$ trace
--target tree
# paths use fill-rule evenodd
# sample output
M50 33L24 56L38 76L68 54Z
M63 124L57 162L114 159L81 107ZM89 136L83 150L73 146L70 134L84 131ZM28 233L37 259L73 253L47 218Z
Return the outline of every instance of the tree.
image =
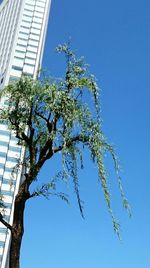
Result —
M67 44L58 46L57 51L64 54L67 61L65 75L62 79L52 79L34 80L30 77L22 76L20 80L14 83L10 84L1 92L1 96L8 96L8 106L3 109L0 113L0 119L8 122L8 128L14 132L19 144L25 147L26 153L23 162L18 162L16 168L21 168L25 171L23 175L23 180L20 186L19 191L15 198L14 205L14 217L12 226L4 220L2 213L0 215L0 221L11 231L10 262L10 268L19 268L19 260L21 244L24 231L24 213L26 201L31 198L42 195L46 197L52 194L56 195L67 201L67 198L65 194L57 192L56 185L60 180L67 180L72 179L81 215L83 216L83 208L79 190L79 183L77 173L79 161L81 162L81 167L83 168L82 154L85 146L89 151L93 162L97 165L99 177L109 212L111 216L114 230L119 234L119 226L112 213L110 197L107 184L107 179L104 162L104 153L108 151L111 155L114 163L124 207L128 209L128 204L126 199L123 194L120 177L118 171L118 163L113 148L106 140L102 131L100 115L99 94L99 89L94 77L88 72L88 67L84 62L83 58L77 58ZM31 192L30 187L35 180L40 180L38 175L45 162L52 158L57 152L61 152L62 164L62 169L52 180ZM92 104L88 105L85 100L85 95L90 92L90 101Z

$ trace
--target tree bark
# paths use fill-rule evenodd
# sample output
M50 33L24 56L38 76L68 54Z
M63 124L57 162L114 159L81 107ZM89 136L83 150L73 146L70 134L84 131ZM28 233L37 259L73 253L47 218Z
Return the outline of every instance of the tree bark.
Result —
M20 256L20 252L22 239L24 231L24 214L25 204L27 200L29 197L29 193L26 186L24 185L22 185L19 192L16 197L15 199L14 210L14 215L12 227L11 232L11 242L10 247L9 264L9 268L19 268L20 266L19 262Z
M9 267L10 268L19 268L20 266L20 255L21 243L23 234L24 233L16 231L18 232L12 232L11 241L10 252Z

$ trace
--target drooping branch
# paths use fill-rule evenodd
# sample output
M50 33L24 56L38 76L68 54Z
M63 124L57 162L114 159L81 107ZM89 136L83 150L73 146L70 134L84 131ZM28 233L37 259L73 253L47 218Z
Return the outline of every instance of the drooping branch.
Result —
M111 212L110 194L109 194L104 162L104 158L105 151L109 151L113 157L117 173L119 186L125 207L128 206L122 192L122 187L116 164L116 160L110 146L105 143L105 138L101 130L101 126L99 118L99 97L97 84L93 76L89 74L88 67L84 62L83 58L76 58L76 55L71 51L69 46L66 44L58 47L57 51L63 53L67 60L67 66L64 78L41 82L35 81L28 77L22 77L21 81L9 86L6 91L11 96L10 101L10 109L5 108L5 113L2 114L2 119L9 120L10 129L15 130L16 136L26 148L27 154L24 165L30 168L26 169L25 179L19 190L16 201L16 206L20 205L20 199L24 206L27 199L36 196L43 195L46 197L52 194L49 188L45 185L35 191L30 193L29 188L32 182L36 179L41 168L48 159L58 152L62 152L62 171L61 182L73 178L73 184L80 210L82 216L82 203L80 196L77 168L78 160L82 160L82 144L84 150L84 144L89 150L91 158L98 168L100 181L103 189L106 202L112 217L114 228L117 232L117 225ZM91 100L86 103L86 92L90 93ZM94 106L90 104L94 100ZM26 133L26 127L30 130ZM57 194L54 189L55 196Z
M66 202L68 204L69 204L68 195L64 194L66 193L60 192L55 193L51 192L45 193L40 193L36 191L32 193L29 198L39 197L42 196L46 198L47 199L49 199L50 196L53 196L58 197L62 200Z

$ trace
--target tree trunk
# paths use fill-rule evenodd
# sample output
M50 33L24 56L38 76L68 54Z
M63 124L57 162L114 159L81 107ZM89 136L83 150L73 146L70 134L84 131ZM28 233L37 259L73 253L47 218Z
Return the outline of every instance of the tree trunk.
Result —
M12 228L11 233L10 256L9 254L9 268L19 268L20 266L19 262L20 256L20 252L22 239L24 231L24 214L25 204L28 198L28 192L23 185L22 185L20 190L15 199L14 210L14 215Z
M11 238L10 255L9 264L9 268L19 268L20 266L20 252L21 244L23 233L21 233L17 231L13 233L12 234Z

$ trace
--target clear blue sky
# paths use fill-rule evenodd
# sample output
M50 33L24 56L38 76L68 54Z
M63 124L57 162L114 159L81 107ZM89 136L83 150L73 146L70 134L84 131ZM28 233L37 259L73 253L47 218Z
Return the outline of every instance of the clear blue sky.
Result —
M50 70L51 74L58 75L63 72L63 64L61 59L54 53L54 49L57 44L66 41L71 35L73 46L79 55L84 55L87 61L91 66L91 72L97 76L102 90L101 98L103 125L103 130L109 141L114 144L122 166L122 174L124 189L132 207L133 214L131 221L122 208L112 165L108 164L114 212L122 227L122 242L119 241L113 231L110 217L109 217L98 180L95 168L91 165L88 157L86 157L87 162L86 169L79 174L81 183L81 195L85 202L85 221L80 216L74 195L70 200L70 206L55 198L49 201L39 199L30 201L26 207L25 228L25 234L22 247L21 268L143 268L150 267L150 191L150 67L150 0L128 0L124 1L114 0L88 0L64 1L52 0L52 6L49 23L43 66ZM56 159L47 165L41 176L49 176L53 174L58 163ZM71 186L66 192L73 194Z

